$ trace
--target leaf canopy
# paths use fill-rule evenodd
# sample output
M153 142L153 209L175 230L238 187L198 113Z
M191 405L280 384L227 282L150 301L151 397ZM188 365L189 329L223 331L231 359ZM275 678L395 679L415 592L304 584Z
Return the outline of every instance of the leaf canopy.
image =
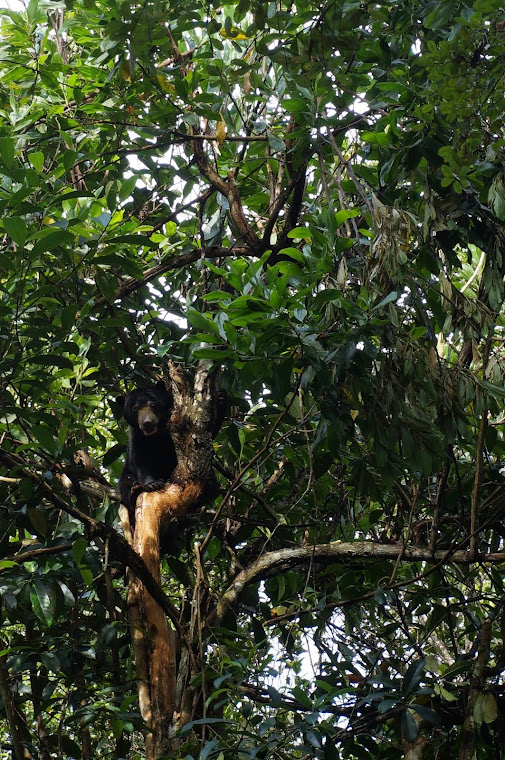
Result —
M0 674L5 719L0 726L0 756L81 757L143 757L127 617L124 556L112 551L104 532L93 533L90 520L117 527L117 482L127 438L115 397L160 375L167 358L194 367L200 359L215 362L230 397L230 415L215 444L222 495L185 529L180 548L163 562L163 586L177 608L198 665L190 681L200 705L180 732L180 758L394 758L505 757L500 716L505 708L503 681L504 345L503 317L505 249L504 96L505 12L497 0L272 2L145 0L141 3L31 0L22 10L0 9L0 374L3 386L0 431L2 651ZM194 543L205 546L200 567Z

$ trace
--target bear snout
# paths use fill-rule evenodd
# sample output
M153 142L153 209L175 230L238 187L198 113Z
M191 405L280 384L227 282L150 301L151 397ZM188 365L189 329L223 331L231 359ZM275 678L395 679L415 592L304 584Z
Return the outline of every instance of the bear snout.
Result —
M158 428L158 419L151 409L147 408L139 411L138 418L138 422L139 428L144 435L149 436L157 432Z

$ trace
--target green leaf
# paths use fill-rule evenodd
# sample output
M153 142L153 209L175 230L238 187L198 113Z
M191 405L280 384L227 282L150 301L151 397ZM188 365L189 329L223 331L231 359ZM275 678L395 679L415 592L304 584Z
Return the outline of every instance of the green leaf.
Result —
M74 542L72 548L72 553L73 559L76 565L80 565L86 551L88 543L84 537L78 537Z
M474 10L483 13L491 13L502 9L502 0L475 0L473 4Z
M215 536L210 540L207 549L207 555L210 560L215 559L221 552L222 547L221 546L221 542L219 538Z
M58 735L57 737L57 741L61 746L64 752L66 757L78 758L82 753L82 744L80 744L70 737L65 735L62 736Z
M313 729L309 729L306 733L306 738L311 745L317 749L321 749L322 745L321 738L319 732Z
M273 706L280 706L282 702L282 694L271 684L267 686L267 691Z
M305 261L305 257L303 253L296 248L292 247L288 247L280 249L279 254L285 255L290 257L302 263L306 262ZM277 266L279 267L279 271L281 271L280 267L281 261ZM289 237L289 232L288 235Z
M40 151L35 151L28 154L28 158L30 162L33 167L37 172L41 172L44 164L44 154Z
M37 581L30 586L30 599L35 613L38 618L46 627L51 627L53 620L54 601L50 591L46 584L41 581Z
M286 145L283 139L282 139L270 131L267 132L268 139L268 143L272 153L281 152L286 151Z
M14 141L7 137L0 137L0 157L5 167L9 169L14 165L15 149Z
M107 238L107 243L114 245L125 243L137 246L149 247L153 247L154 244L150 241L148 237L144 235L131 234L127 235L123 235L116 237Z
M458 696L455 694L453 694L449 691L443 687L439 687L438 692L439 690L440 694L445 701L449 702L453 702L458 700Z
M120 444L116 444L109 449L106 453L103 458L102 463L104 467L108 467L114 462L123 454L125 450L124 446Z
M10 560L0 560L0 568L3 569L9 569L18 565L18 563L14 561Z
M44 513L39 509L33 508L31 507L27 509L27 513L31 523L36 533L40 536L46 536L48 532L48 527L46 517Z
M443 26L452 18L455 8L452 2L446 2L438 4L435 8L426 18L424 22L425 26L429 29L437 29Z
M499 714L498 710L498 706L496 700L494 696L491 692L487 692L485 695L484 707L483 712L483 719L486 724L493 723L497 718Z
M115 739L119 739L121 736L123 732L124 722L120 719L117 718L113 720L111 724L112 728L112 732Z
M119 193L119 201L123 202L130 197L137 183L138 179L136 175L133 176L123 181L120 186Z
M413 660L407 670L403 679L402 692L406 697L411 694L421 681L425 668L425 659L420 659L418 660Z
M378 310L383 307L389 303L396 301L398 298L398 294L396 291L392 291L375 306L373 307L372 311L374 311Z
M31 432L34 438L42 447L44 449L50 453L54 453L57 448L58 442L53 430L44 424L32 425Z
M7 233L17 245L23 247L27 237L27 227L25 221L20 217L7 217L2 220L4 228Z
M383 714L387 712L393 708L398 704L398 700L394 698L384 699L378 704L377 709L379 714Z
M79 155L77 151L71 150L66 150L63 155L63 165L67 171L71 169L75 163Z
M74 364L71 360L66 357L54 354L48 354L46 355L41 355L33 359L33 363L40 366L47 366L58 367L64 369L74 369Z
M73 607L75 603L75 597L68 587L63 581L59 580L58 584L63 595L65 605L69 607Z
M52 652L41 652L40 656L43 663L48 670L56 675L60 674L61 668L61 664L56 654Z
M409 706L418 713L423 720L436 727L440 727L442 723L440 716L433 710L423 705L413 703Z
M218 326L214 321L211 313L207 312L203 314L195 309L189 308L187 314L187 319L192 326L204 332L210 331L213 335L219 336L219 330Z
M93 587L94 578L93 573L91 569L80 564L79 569L80 574L85 585L89 588Z
M295 227L287 233L287 237L293 239L304 239L310 242L312 239L312 234L309 228L301 227Z
M75 242L73 236L67 231L58 229L56 230L52 229L48 230L43 230L41 238L35 243L32 249L32 256L37 256L47 251L54 251L60 247L63 247L67 244Z
M365 142L382 146L388 145L390 141L390 135L383 132L362 132L362 138ZM390 82L386 83L387 88L390 92Z
M356 208L352 209L347 209L339 210L335 215L337 227L341 225L347 220L351 218L355 218L361 214L361 210Z
M497 398L505 399L505 387L503 387L485 380L481 380L480 383L484 389L488 390L491 395Z
M495 697L490 691L486 693L482 692L477 695L474 705L473 716L475 723L479 725L483 723L489 724L494 722L498 716L498 709Z
M233 359L237 358L237 354L233 351L219 348L196 348L192 350L196 359L210 359L219 362L225 361L227 359ZM206 336L210 339L206 342L215 342L215 339L211 336ZM205 336L201 339L204 340Z
M199 118L198 118L197 114L196 114L192 112L189 112L183 115L183 121L187 124L193 126L198 126L199 122Z
M299 98L287 98L283 100L282 105L287 112L294 113L303 113L309 109L309 107L306 101Z
M407 708L401 713L401 724L402 736L405 741L412 742L416 739L417 735L417 726L415 721L409 709Z
M182 736L188 733L192 730L194 726L214 725L221 724L225 724L232 725L232 721L228 720L224 718L206 717L206 718L199 719L189 722L182 727L180 731L180 735Z
M313 705L311 698L307 695L306 691L297 686L291 689L292 696L293 694L294 699L298 701L305 709L310 710L312 709Z
M324 746L324 760L340 760L341 756L340 752L337 749L333 741L330 737L327 737Z

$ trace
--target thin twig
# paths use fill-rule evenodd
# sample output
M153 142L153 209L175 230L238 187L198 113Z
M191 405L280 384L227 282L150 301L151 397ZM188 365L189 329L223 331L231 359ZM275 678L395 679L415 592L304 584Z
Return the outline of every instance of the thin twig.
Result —
M478 528L478 505L483 474L484 462L484 454L485 436L487 428L487 405L483 402L479 427L475 450L475 473L471 499L470 536L469 551L472 559L475 559L477 550ZM491 345L489 340L487 340L484 347L482 362L485 371L488 362Z

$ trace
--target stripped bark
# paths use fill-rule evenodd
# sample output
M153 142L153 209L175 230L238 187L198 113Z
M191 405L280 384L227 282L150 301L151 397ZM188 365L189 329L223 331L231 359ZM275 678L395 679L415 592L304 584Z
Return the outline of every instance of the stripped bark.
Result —
M121 508L121 519L125 535L135 551L143 560L157 586L161 584L160 561L160 535L170 521L181 517L213 495L216 484L212 464L212 442L217 413L213 400L215 386L210 364L202 362L193 378L170 364L170 381L175 404L168 425L176 450L178 463L170 481L160 491L141 493L136 499L135 524L133 532L125 509ZM191 657L188 646L181 635L180 626L170 627L164 611L138 577L130 574L128 603L131 633L136 665L140 710L147 727L146 744L146 760L155 760L173 750L173 738L182 713L188 712L183 707L185 686L191 674L187 664ZM186 663L185 670L187 674L184 684L178 683L178 659ZM185 656L180 658L182 648Z

